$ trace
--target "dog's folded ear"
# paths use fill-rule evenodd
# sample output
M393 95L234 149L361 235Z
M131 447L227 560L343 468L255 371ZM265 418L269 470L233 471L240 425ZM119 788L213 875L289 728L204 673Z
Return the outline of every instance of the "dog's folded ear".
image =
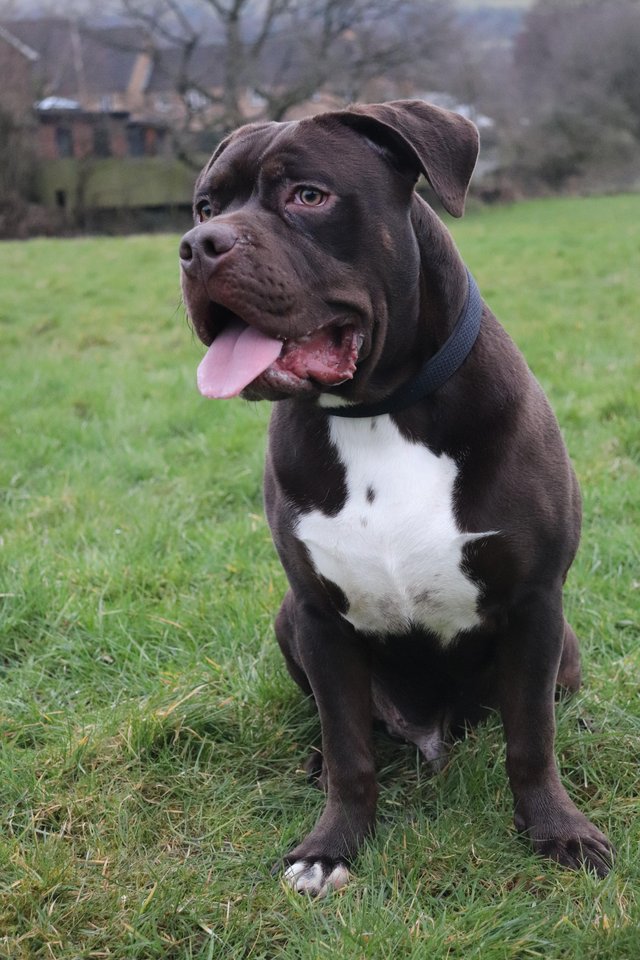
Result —
M333 117L363 134L373 141L391 150L406 164L413 168L417 177L422 171L446 210L455 217L462 216L468 187L476 162L479 146L478 130L472 122L455 113L419 100L400 100L381 104L369 104L355 105L347 110L334 113Z

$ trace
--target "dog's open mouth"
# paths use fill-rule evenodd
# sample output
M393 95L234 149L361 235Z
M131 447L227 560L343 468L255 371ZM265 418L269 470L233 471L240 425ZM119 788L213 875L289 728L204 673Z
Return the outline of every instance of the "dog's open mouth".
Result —
M264 375L270 381L289 388L294 392L313 381L320 385L335 386L354 377L362 337L353 325L337 321L296 339L270 337L251 326L230 311L226 311L224 324L213 340L198 368L197 381L199 391L205 397L223 399L236 396L255 380Z

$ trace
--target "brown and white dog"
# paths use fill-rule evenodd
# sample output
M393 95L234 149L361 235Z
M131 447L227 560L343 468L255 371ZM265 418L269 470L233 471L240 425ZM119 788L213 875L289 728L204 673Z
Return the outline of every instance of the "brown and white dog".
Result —
M560 781L554 757L554 694L557 684L575 691L580 683L577 639L563 616L562 585L579 543L580 495L554 415L519 351L478 295L475 316L469 304L475 287L445 226L413 189L422 172L449 213L460 217L478 149L477 129L464 118L416 100L356 107L295 122L250 124L224 140L200 175L195 190L195 227L181 240L182 292L194 329L209 348L197 378L205 396L274 400L264 486L267 516L290 586L276 621L277 637L292 676L317 705L322 727L322 755L316 770L327 797L325 809L309 835L285 857L285 877L292 888L320 896L348 881L348 864L374 826L377 792L372 736L373 719L416 744L428 760L441 763L451 738L492 709L500 710L507 742L507 770L515 802L515 823L538 852L566 866L607 874L614 854L607 840L574 805ZM423 373L444 357L445 375L423 391Z

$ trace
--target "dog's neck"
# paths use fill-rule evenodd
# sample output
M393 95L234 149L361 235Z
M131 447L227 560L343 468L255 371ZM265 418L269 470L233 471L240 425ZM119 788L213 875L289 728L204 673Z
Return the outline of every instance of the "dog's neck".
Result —
M478 334L482 312L482 302L477 286L461 258L449 233L440 219L416 194L412 211L412 224L421 251L428 251L428 255L421 256L411 321L406 317L401 329L403 338L400 350L404 361L401 365L393 364L392 378L386 370L378 370L375 379L385 384L381 391L375 382L369 382L369 396L361 398L354 404L322 403L334 415L353 418L373 416L402 410L434 392L456 371L471 349Z
M469 271L467 271L467 293L464 307L451 334L440 349L424 363L418 374L383 399L374 403L345 406L331 409L332 414L339 417L360 418L400 412L414 405L432 394L447 382L459 368L471 351L480 330L483 308L483 303L478 287Z

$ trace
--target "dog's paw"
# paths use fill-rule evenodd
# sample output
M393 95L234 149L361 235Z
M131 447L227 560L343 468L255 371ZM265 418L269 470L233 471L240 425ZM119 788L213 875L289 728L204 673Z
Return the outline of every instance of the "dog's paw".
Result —
M599 830L581 813L574 807L570 807L554 814L550 810L546 817L531 824L525 824L519 816L515 818L517 830L528 836L536 853L567 868L577 870L584 867L601 878L606 876L611 870L615 857L615 849L603 833Z
M320 898L345 886L349 880L349 872L343 860L321 859L301 859L293 861L286 869L284 875L284 881L289 887L297 892Z
M607 876L613 865L615 854L614 848L603 834L594 827L590 831L567 838L550 838L533 840L534 850L539 854L558 863L567 868L576 870L584 867L595 874L600 878Z

